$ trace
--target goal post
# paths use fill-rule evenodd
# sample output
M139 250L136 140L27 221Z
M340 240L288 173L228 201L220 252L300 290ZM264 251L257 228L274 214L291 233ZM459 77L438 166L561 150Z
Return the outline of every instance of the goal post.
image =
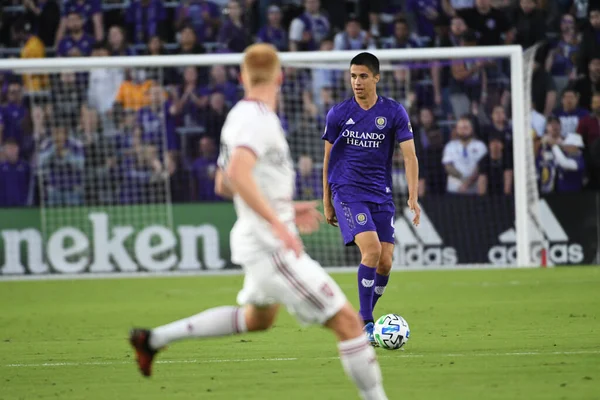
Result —
M528 113L530 112L530 93L525 86L531 75L530 56L526 61L521 46L505 46L372 50L382 63L393 69L393 65L421 60L433 63L442 60L473 59L508 59L510 63L510 80L512 131L512 152L514 160L514 227L516 254L514 265L522 267L531 267L537 264L533 251L536 240L530 221L536 221L535 211L537 204L527 192L538 189L527 185L535 174L535 166L528 150L532 148ZM215 65L236 66L242 61L243 54L213 54L207 55L152 56L34 59L13 59L0 61L0 68L20 74L57 74L65 72L87 72L99 69L148 69L158 71L159 76L165 75L161 71L171 68L180 68L188 66L211 67ZM283 67L301 65L305 68L311 65L325 65L341 74L348 69L349 61L356 55L357 51L322 51L318 52L280 53ZM138 216L138 222L151 226L153 215L158 212L162 213L158 225L172 224L171 210L168 181L162 188L164 194L147 200L147 210ZM306 147L317 153L322 152L321 139L323 116L303 132L304 136L289 139L302 141ZM318 254L312 254L317 260L327 259L326 266L351 266L352 263L344 263L344 257L338 254L330 254L331 249L320 243L316 243ZM285 117L304 123L302 114L292 109L292 114ZM331 236L316 235L312 242L331 241ZM64 208L56 218L68 220L69 208ZM406 95L403 89L399 89L389 97L398 97ZM403 205L396 202L398 214L403 214ZM344 251L340 240L336 238L340 253ZM121 213L124 220L132 216ZM161 140L166 141L163 127ZM298 86L302 85L301 78L293 78L298 80ZM102 206L94 206L94 210L101 210ZM440 238L429 238L431 243ZM457 227L457 235L462 231ZM399 242L404 238L396 237ZM537 200L537 191L533 197ZM162 257L168 259L168 253ZM347 87L350 82L343 82Z

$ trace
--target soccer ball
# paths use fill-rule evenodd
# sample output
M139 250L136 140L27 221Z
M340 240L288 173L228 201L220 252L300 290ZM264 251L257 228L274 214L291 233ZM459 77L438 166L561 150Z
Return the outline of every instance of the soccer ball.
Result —
M383 348L389 350L395 350L400 348L408 341L410 334L410 330L408 324L404 318L396 314L388 314L381 317L375 322L373 331L374 337L378 344Z

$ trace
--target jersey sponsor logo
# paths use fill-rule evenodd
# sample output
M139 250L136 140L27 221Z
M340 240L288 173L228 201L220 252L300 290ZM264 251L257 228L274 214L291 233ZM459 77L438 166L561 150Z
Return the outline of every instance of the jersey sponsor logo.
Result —
M381 142L385 140L385 134L382 133L368 132L353 131L353 130L346 129L342 132L341 136L346 139L346 144L359 147L372 148L380 148Z
M458 261L457 250L453 247L445 245L443 240L427 214L425 209L421 207L421 217L419 226L415 227L412 223L413 215L408 207L404 207L402 215L395 219L394 224L394 229L396 245L394 252L394 263L403 266L415 266L432 265L436 266L449 265L456 265Z
M569 237L549 206L545 199L539 200L539 216L540 223L535 223L530 217L529 226L532 240L531 253L530 257L535 263L540 263L541 259L541 252L543 248L547 249L547 265L564 264L575 264L582 263L584 259L584 253L583 246L578 243L571 243ZM488 261L497 265L516 264L516 232L513 227L508 230L501 233L498 237L501 244L491 247L488 252Z
M367 215L364 213L360 213L355 216L356 220L359 225L365 225L367 222Z
M351 125L355 124L355 123L352 118L350 118L346 121L345 125Z
M387 124L387 119L385 118L386 117L380 116L375 119L375 124L378 129L384 129Z
M370 280L363 278L361 281L362 286L368 288L372 287L374 284L374 280Z

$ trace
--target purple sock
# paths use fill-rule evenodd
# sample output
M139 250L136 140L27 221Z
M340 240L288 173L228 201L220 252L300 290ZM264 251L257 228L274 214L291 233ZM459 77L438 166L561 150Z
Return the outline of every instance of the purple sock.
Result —
M358 271L358 288L360 308L359 313L365 322L373 321L373 312L372 306L376 272L376 268L367 266L360 264Z
M383 294L387 285L389 279L389 275L381 275L377 273L375 277L374 291L372 305L372 309L374 310L376 304L379 299Z

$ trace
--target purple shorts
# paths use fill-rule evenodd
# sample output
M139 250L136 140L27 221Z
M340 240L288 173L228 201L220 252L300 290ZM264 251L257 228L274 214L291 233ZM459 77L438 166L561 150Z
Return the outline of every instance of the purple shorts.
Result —
M381 204L369 202L342 202L334 198L333 203L341 233L346 246L354 245L354 239L356 235L362 232L371 231L377 232L380 242L388 242L393 244L395 242L394 237L394 222L395 208L393 202Z

